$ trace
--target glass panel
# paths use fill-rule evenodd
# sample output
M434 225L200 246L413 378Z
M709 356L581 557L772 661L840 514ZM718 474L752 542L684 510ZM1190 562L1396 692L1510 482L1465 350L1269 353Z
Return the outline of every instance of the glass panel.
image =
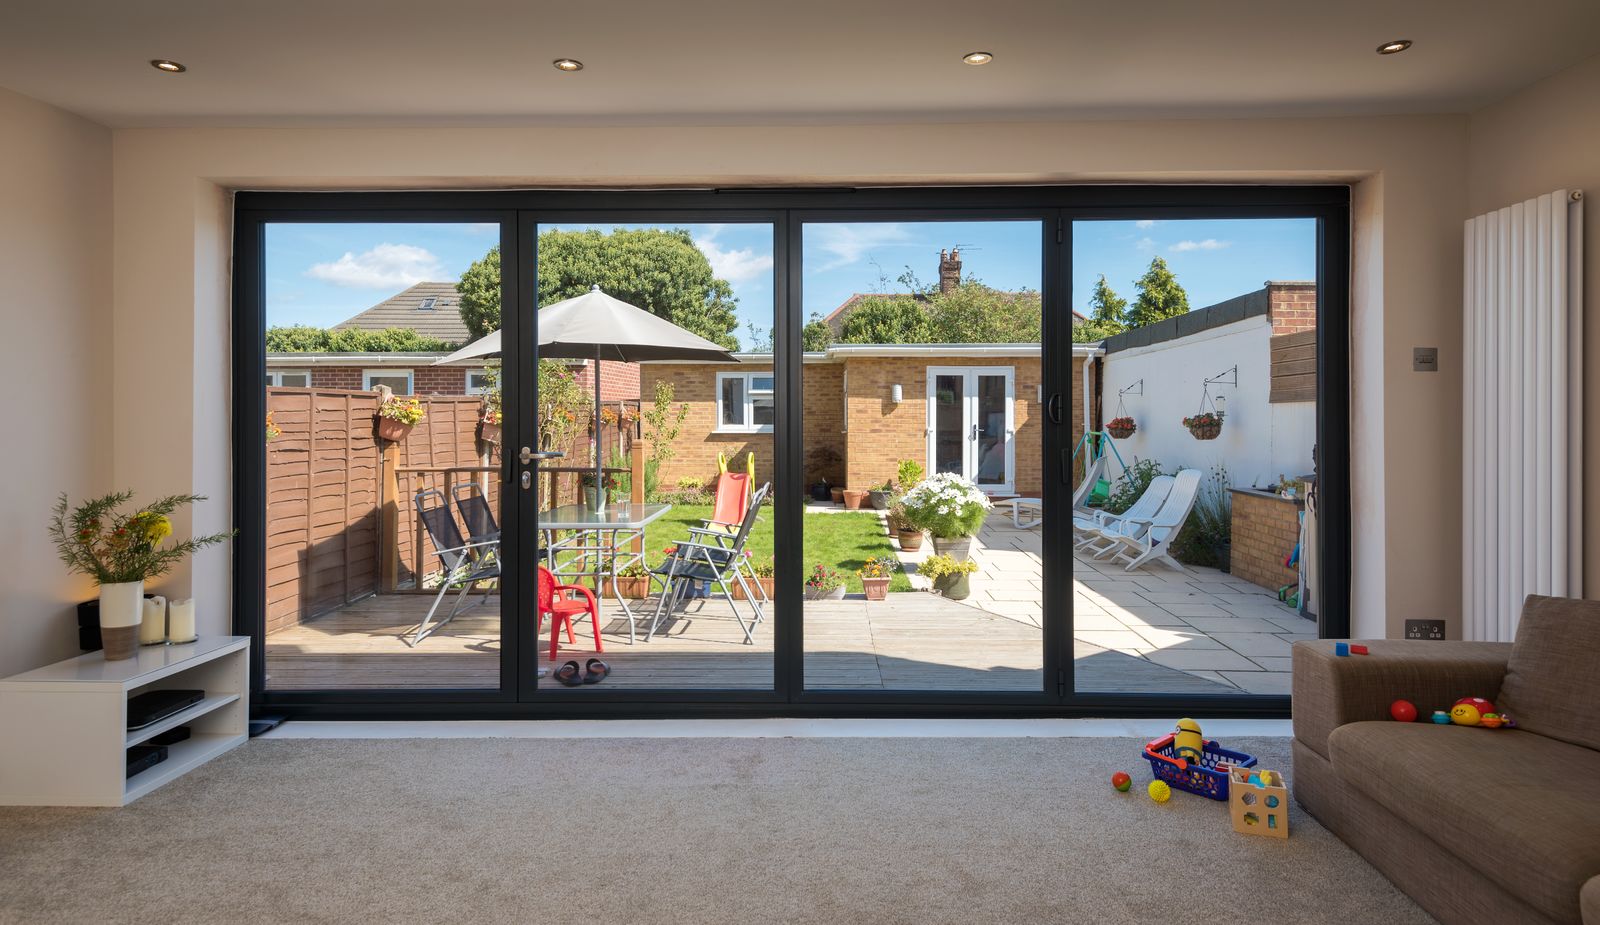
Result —
M324 354L315 370L282 370L267 386L266 469L266 685L269 690L498 689L501 682L500 570L496 554L500 518L499 449L493 430L484 428L485 397L469 393L466 367L422 367L482 333L464 313L457 282L498 244L498 226L471 224L280 223L266 226L265 271L268 359L290 366L307 353ZM375 422L379 383L403 395L424 383L419 420ZM422 354L416 368L371 369L373 353Z
M934 393L934 472L965 476L968 443L966 422L965 376L961 374L936 375Z
M987 508L1014 493L1039 499L1043 428L1038 410L1043 232L1040 222L811 222L802 228L805 327L801 334L810 358L802 367L807 508L802 520L804 565L810 578L804 612L804 682L806 689L1044 692L1040 504L1022 507L1015 522L1008 507ZM1014 378L1016 401L1010 402L1006 385Z
M558 583L585 587L595 594L598 621L579 606L570 635L545 613L538 624L541 695L584 697L591 691L623 688L772 690L774 682L774 516L768 486L773 472L773 435L753 428L773 424L774 386L770 353L774 306L773 229L769 224L614 225L607 223L546 226L539 228L537 284L541 308L586 293L596 284L608 295L739 354L738 362L602 362L599 371L602 421L593 427L594 373L585 362L573 378L553 375L554 359L540 360L539 428L545 447L565 453L564 459L540 465L540 539ZM613 673L601 684L565 687L552 675L570 660L583 664L601 647ZM594 497L595 460L604 466L606 491ZM628 343L628 330L617 331L617 343Z
M980 374L977 378L976 409L977 436L975 481L981 486L1004 486L1010 483L1008 452L1009 436L1006 422L1008 410L1006 377Z
M731 376L722 379L721 386L721 424L726 427L745 427L745 406L743 394L745 379Z
M1074 558L1075 683L1077 690L1182 694L1289 694L1291 642L1316 635L1298 557L1307 485L1314 481L1317 227L1314 219L1079 221L1073 231L1074 352L1072 409L1078 479L1091 468L1098 485L1085 485L1084 502L1102 526L1077 532L1082 545Z

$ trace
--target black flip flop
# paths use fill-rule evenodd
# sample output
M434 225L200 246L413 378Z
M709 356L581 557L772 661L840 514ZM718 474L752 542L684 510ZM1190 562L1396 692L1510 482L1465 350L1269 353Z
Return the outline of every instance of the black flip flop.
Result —
M610 667L602 660L591 658L587 663L587 668L582 684L596 684L604 680L610 673Z
M585 683L581 675L582 669L577 661L568 661L559 668L554 674L555 679L565 686L572 687L580 686Z

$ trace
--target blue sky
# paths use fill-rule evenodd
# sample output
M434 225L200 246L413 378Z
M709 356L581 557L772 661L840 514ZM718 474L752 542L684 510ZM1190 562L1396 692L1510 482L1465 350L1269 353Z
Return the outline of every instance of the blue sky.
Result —
M269 325L294 324L332 326L421 280L454 280L496 242L496 226L473 224L275 224L267 227L267 316ZM1166 259L1196 309L1258 288L1268 279L1313 279L1315 270L1315 223L1310 220L1081 221L1074 228L1072 305L1082 311L1098 276L1103 273L1117 293L1132 300L1135 280L1157 254ZM903 291L897 279L909 266L924 286L936 283L938 250L960 247L964 274L1005 290L1040 288L1042 260L1038 222L882 222L811 224L804 227L804 315L829 312L854 293ZM717 274L730 282L739 301L740 339L749 342L748 324L770 328L773 302L771 226L756 224L685 224Z

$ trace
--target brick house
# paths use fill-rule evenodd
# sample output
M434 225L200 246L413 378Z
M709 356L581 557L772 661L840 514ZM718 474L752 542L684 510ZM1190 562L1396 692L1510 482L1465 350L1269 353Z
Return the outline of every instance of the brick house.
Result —
M922 344L914 345L834 345L826 351L803 355L802 400L807 485L825 477L831 484L866 489L893 477L900 459L915 459L929 471L952 471L968 476L995 496L1037 495L1042 489L1041 362L1037 344ZM675 403L686 403L690 409L675 445L677 452L661 471L662 484L714 475L718 453L741 458L746 451L756 453L758 479L771 479L773 386L771 354L737 354L735 363L663 362L642 364L641 389L651 395L657 382L672 383ZM1093 358L1099 354L1099 345L1074 344L1072 362L1072 439L1084 433L1085 395L1092 395Z
M271 386L350 390L371 390L382 384L403 395L474 395L484 391L486 367L479 363L442 366L432 365L447 354L440 352L411 352L403 353L268 353L266 385ZM408 327L422 335L459 345L472 339L459 314L459 297L453 282L420 282L335 326L333 330L382 330ZM602 400L610 402L639 399L639 371L636 365L602 360ZM581 386L593 392L593 361L567 361L576 372Z

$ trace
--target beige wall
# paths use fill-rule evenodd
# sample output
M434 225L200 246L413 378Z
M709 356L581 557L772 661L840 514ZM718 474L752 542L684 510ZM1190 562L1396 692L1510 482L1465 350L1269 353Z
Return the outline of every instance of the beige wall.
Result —
M110 367L111 221L111 133L106 128L0 89L0 272L4 285L7 362L0 364L0 390L11 397L5 426L13 445L5 455L0 503L0 677L78 653L74 604L94 596L94 586L85 578L68 576L46 538L46 525L57 493L66 492L75 499L110 489Z
M1595 399L1600 363L1600 231L1600 126L1600 59L1599 55L1472 115L1469 124L1467 215L1478 215L1561 188L1585 190L1584 262L1587 272L1584 303L1586 360L1584 442L1588 471L1600 471L1600 400ZM1584 591L1587 598L1600 598L1600 491L1591 485L1585 494Z
M1457 616L1460 554L1442 538L1459 532L1459 393L1447 377L1410 373L1410 347L1421 343L1459 352L1460 230L1466 186L1466 118L1459 116L1295 120L726 127L355 129L143 129L118 131L115 138L115 317L119 351L151 351L193 361L116 369L117 479L142 490L189 488L223 501L228 497L227 354L217 347L228 316L220 243L227 239L217 188L325 188L818 183L1223 182L1353 182L1363 226L1358 231L1354 307L1358 332L1352 441L1356 452L1377 461L1356 470L1358 563L1383 563L1356 571L1357 632L1397 631L1404 616ZM226 629L227 551L218 549L196 563L204 630ZM1406 272L1374 273L1377 264Z

